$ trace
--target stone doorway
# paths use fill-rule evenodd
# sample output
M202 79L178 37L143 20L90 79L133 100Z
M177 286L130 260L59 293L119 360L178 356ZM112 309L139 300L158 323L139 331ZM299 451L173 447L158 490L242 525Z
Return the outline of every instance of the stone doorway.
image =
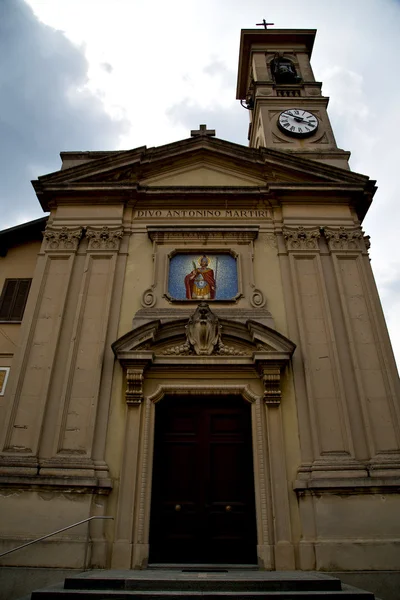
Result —
M157 470L162 470L153 459L154 451L159 454L156 415L183 406L202 407L204 420L210 419L208 403L223 411L229 408L241 411L239 421L248 425L241 443L245 449L242 456L249 456L240 481L251 476L252 500L246 499L247 505L252 507L248 534L242 533L242 544L235 542L235 532L224 528L226 524L239 518L233 503L243 501L230 498L228 494L221 496L219 519L211 528L205 514L211 504L203 499L209 492L207 478L213 477L217 484L230 472L224 466L217 471L218 477L210 470L214 463L206 462L196 470L210 469L199 489L194 487L195 496L203 498L202 508L196 509L196 522L201 523L202 538L197 536L198 554L183 553L185 562L212 561L254 564L266 569L291 569L295 567L287 486L275 484L287 480L281 406L281 373L289 362L295 344L274 330L253 320L242 323L228 319L215 318L208 307L202 307L201 320L213 325L213 331L217 333L218 346L211 346L206 353L188 338L188 320L180 319L169 322L151 321L133 330L115 342L113 349L125 372L125 390L126 410L123 459L121 469L112 564L113 568L144 568L151 562L182 561L182 550L176 550L175 557L162 555L162 548L173 539L173 532L164 532L163 528L186 514L185 500L170 494L168 488L157 490L152 483L157 481ZM200 456L211 455L212 435L208 432L199 440ZM212 559L210 548L217 547L218 534L226 549ZM177 480L185 481L183 466L178 461ZM169 503L168 519L162 502ZM193 522L191 536L197 530ZM197 322L193 313L190 324ZM158 508L155 503L157 497L161 498ZM219 452L230 455L226 448ZM239 545L248 550L238 550Z
M152 499L150 522L150 562L156 563L241 564L257 564L257 542L251 424L251 406L241 397L228 397L222 398L165 398L156 406L154 449Z

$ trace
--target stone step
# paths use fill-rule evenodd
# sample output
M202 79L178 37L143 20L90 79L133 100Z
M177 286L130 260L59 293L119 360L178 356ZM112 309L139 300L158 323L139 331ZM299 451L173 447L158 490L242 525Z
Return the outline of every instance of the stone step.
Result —
M304 600L308 598L316 600L374 600L374 594L341 584L339 579L321 573L228 571L219 569L204 571L200 569L183 569L179 571L168 570L118 571L94 571L66 578L64 584L32 592L31 600L123 600L136 599L149 600L192 599L204 597L210 600L234 599L239 600L265 599L288 600Z
M342 591L282 591L276 592L260 591L238 592L233 590L229 591L169 591L133 590L129 591L107 590L66 590L61 586L56 586L33 592L31 596L32 600L130 600L170 600L174 599L187 600L199 598L205 598L212 600L234 599L239 600L258 600L262 599L277 600L304 600L308 599L319 600L374 600L374 594L343 585Z
M172 574L167 575L157 574L152 575L147 571L145 576L124 576L114 575L107 573L103 576L99 574L95 577L81 575L65 578L64 589L92 589L111 590L142 591L148 590L153 591L237 591L341 591L341 583L339 579L323 575L317 576L282 575L276 576L275 573L267 576L265 572L255 573L251 576L244 574L240 576L230 573L224 577L218 573L212 572L192 574L184 571L178 575Z

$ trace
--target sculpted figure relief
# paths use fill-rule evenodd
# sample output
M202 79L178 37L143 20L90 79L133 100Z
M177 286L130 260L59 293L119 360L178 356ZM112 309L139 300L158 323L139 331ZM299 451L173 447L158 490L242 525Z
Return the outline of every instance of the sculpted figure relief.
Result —
M198 305L196 310L189 320L186 329L187 340L194 350L197 355L211 355L221 339L221 331L222 327L219 323L218 317L211 311L207 303L203 302Z

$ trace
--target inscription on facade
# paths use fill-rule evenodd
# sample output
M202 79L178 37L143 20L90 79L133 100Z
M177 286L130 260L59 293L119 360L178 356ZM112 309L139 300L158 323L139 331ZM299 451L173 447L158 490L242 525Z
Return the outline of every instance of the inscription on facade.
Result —
M250 219L272 219L272 211L269 209L224 209L220 210L208 209L178 209L176 210L139 210L135 211L134 219L141 219L164 218L168 219L183 218L187 219L196 218L206 219L225 218L241 219L245 218Z

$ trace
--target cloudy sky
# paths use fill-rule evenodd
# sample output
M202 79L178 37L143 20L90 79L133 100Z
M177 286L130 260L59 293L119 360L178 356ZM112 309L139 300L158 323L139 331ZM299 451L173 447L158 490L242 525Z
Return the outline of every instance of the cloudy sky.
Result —
M281 0L267 3L260 0L74 0L0 0L0 179L1 229L43 216L29 180L60 168L60 150L108 150L159 145L188 137L190 129L204 123L216 129L218 137L247 145L247 113L235 99L236 77L240 28L251 28L264 17L280 28L301 27L318 29L312 62L316 78L323 82L323 93L331 97L329 112L339 146L352 152L351 168L378 180L379 189L363 227L372 240L371 258L397 358L400 363L400 274L400 258L397 244L400 203L395 191L399 159L398 143L400 82L399 56L400 0Z

